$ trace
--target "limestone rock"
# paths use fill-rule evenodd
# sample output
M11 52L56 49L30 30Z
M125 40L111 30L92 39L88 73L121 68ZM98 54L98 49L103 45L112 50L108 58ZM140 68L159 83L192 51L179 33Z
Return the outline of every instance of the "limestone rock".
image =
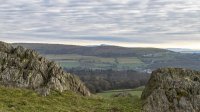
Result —
M43 95L48 95L52 89L53 90L54 90L62 92L67 90L72 91L85 95L89 96L90 92L80 80L79 78L73 75L64 72L61 67L59 67L56 63L49 61L43 57L42 57L35 51L28 49L26 49L20 46L15 48L13 47L9 44L2 42L0 42L0 84L5 86L9 86L27 88L32 89Z
M200 112L200 72L185 69L177 68L162 68L164 69L159 69L153 72L149 81L147 84L145 89L142 94L143 107L142 112Z

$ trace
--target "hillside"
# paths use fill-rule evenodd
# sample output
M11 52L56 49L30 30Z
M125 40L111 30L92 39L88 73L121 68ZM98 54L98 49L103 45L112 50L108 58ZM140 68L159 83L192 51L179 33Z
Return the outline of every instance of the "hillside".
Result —
M103 98L99 96L93 96L89 97L81 96L70 91L67 91L62 93L54 91L47 96L45 97L41 96L37 94L33 91L32 90L12 88L7 88L0 86L0 111L3 112L140 112L141 108L141 103L139 97L135 97L115 98Z
M68 69L74 68L85 69L101 69L105 70L109 69L118 70L134 70L142 72L147 72L149 73L154 70L161 67L173 67L186 68L191 69L200 70L200 54L194 54L182 53L174 52L169 50L153 48L130 48L115 46L79 46L67 45L51 44L47 44L25 43L15 43L12 45L16 46L17 45L21 45L27 48L29 48L34 49L42 54L49 59L58 62L63 68Z
M19 46L15 48L13 47L9 44L2 42L0 42L0 85L2 85L12 87L16 87L32 89L41 94L46 96L46 95L50 94L51 91L54 90L61 92L66 91L66 90L71 91L82 94L83 95L89 96L90 94L89 90L85 87L85 86L79 79L79 78L63 71L61 67L60 67L55 63L51 61L49 61L45 58L41 56L35 51L28 49L22 48L24 47Z
M15 43L12 45L16 46L20 45L25 47L26 48L30 48L35 50L42 54L75 54L87 56L91 56L106 57L119 57L138 56L148 54L153 54L158 53L173 52L168 50L163 49L153 48L130 48L115 46L80 46L70 45L52 44L48 44L30 43Z

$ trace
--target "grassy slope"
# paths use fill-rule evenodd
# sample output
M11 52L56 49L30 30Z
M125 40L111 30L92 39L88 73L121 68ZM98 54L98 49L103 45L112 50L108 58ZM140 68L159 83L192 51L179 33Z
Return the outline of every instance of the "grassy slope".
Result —
M0 111L5 112L15 111L26 112L58 112L56 111L63 112L110 112L108 111L114 112L112 111L119 112L139 112L141 107L140 100L138 97L118 98L110 99L112 98L102 98L98 96L86 97L80 96L71 92L67 92L63 93L54 92L50 95L46 97L41 96L30 90L25 89L21 89L11 88L0 87Z

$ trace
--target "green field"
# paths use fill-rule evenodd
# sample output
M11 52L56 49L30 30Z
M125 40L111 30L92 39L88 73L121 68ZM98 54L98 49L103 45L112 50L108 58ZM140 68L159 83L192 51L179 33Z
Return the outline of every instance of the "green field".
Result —
M134 69L138 67L145 66L145 65L139 58L135 57L127 57L111 58L107 58L92 56L85 56L74 54L65 54L61 55L49 54L44 56L47 57L47 58L55 61L63 67L66 68L75 68L79 67L80 68L97 69L112 69L121 70Z
M97 95L107 98L110 98L112 95L124 92L127 92L131 94L132 96L136 96L140 98L143 90L144 88L144 86L140 87L134 89L130 89L116 90L105 91L101 93L97 93Z
M105 98L97 95L89 97L84 97L69 91L67 92L61 93L53 91L49 96L44 97L37 94L34 91L25 89L10 88L0 87L0 112L140 112L141 108L141 102L139 97L135 97L115 98Z

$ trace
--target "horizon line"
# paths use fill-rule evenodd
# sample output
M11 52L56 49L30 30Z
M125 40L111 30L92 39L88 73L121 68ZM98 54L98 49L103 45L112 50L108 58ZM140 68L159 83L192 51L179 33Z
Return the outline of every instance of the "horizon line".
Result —
M173 51L175 51L171 49L176 49L180 50L178 49L188 50L192 50L196 51L200 50L200 49L195 49L183 47L158 47L144 46L125 46L113 44L92 44L94 45L88 44L89 45L85 44L72 44L58 43L54 43L48 42L50 43L46 42L7 42L5 43L16 44L44 44L55 45L59 45L78 46L89 47L104 46L113 46L117 47L132 48L150 48L161 49L165 49Z

